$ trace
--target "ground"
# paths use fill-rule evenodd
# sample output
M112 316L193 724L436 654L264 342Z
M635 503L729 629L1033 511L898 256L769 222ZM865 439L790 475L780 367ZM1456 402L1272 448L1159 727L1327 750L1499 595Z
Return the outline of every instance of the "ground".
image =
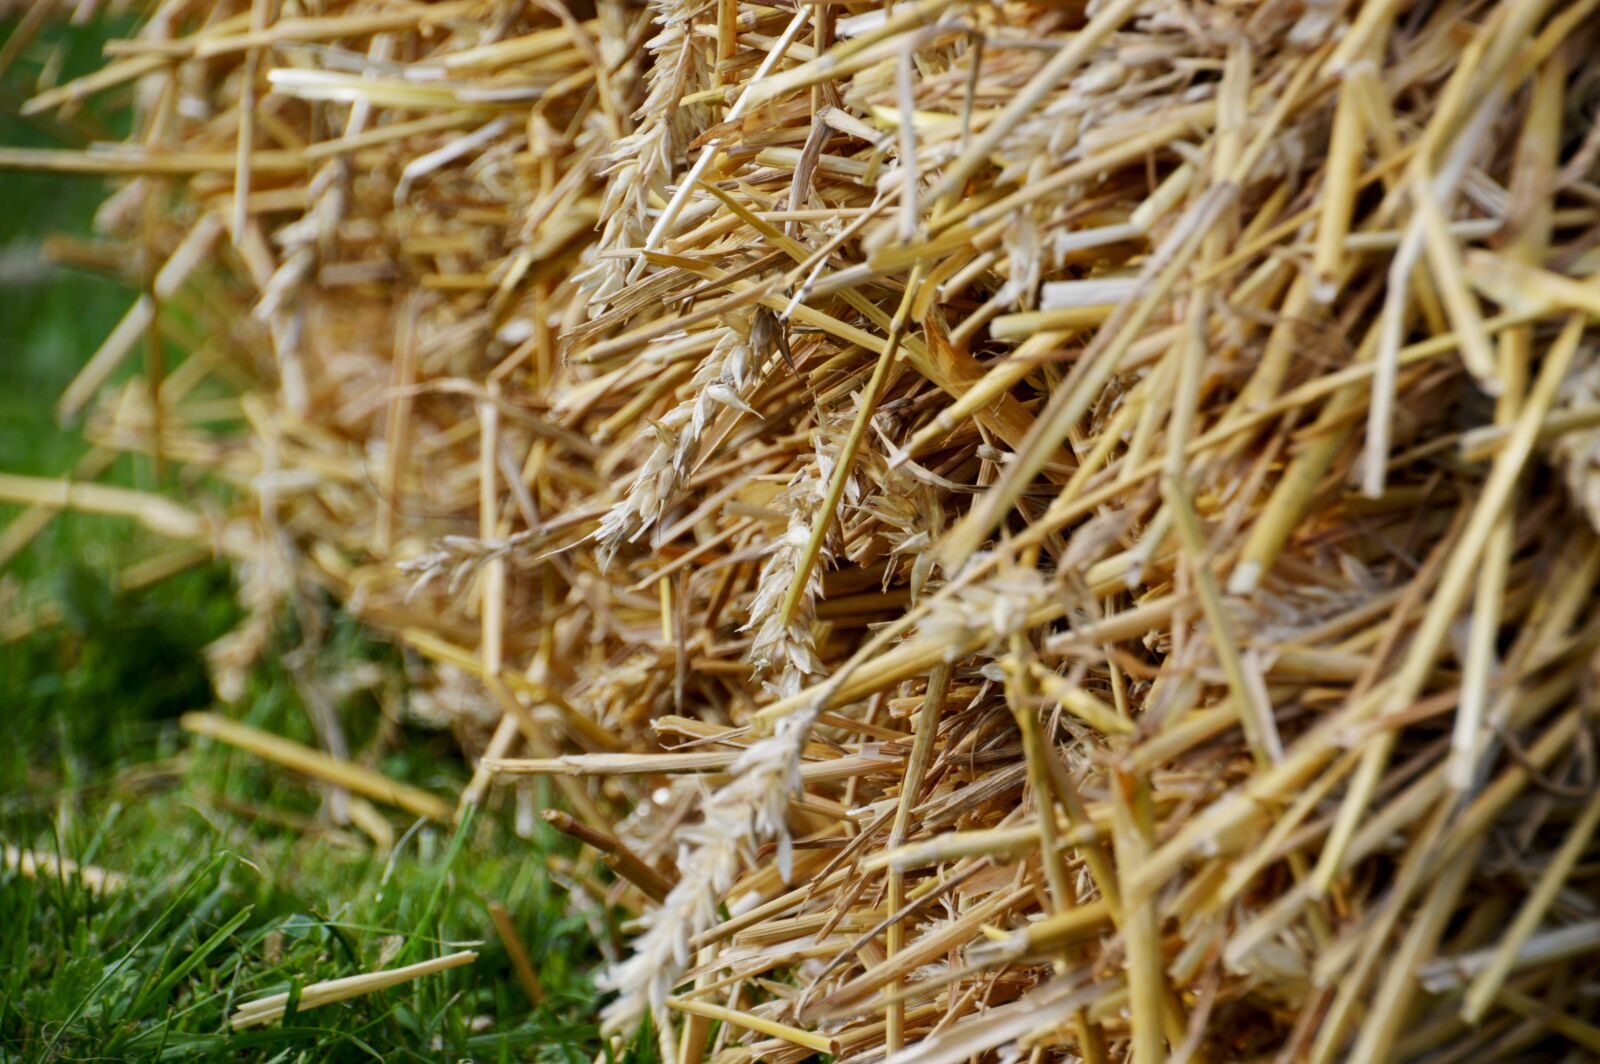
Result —
M0 843L96 865L126 876L125 888L97 895L73 877L28 877L0 864L0 1059L437 1060L594 1060L603 1047L592 1021L598 935L614 941L617 927L598 908L576 909L545 867L573 854L541 821L526 839L515 834L507 802L496 802L460 828L389 817L398 841L388 850L322 816L323 795L310 782L219 744L195 740L176 724L183 712L206 708L303 742L315 742L296 684L276 659L254 671L241 699L219 705L204 667L203 648L238 619L230 576L221 565L200 565L137 591L122 590L120 573L169 547L124 521L63 514L0 571ZM118 281L49 266L37 255L43 238L61 232L88 239L93 211L108 189L96 180L2 173L0 223L0 471L58 477L87 449L54 419L53 401L134 297ZM467 774L453 739L386 716L370 689L334 700L356 760L447 797L457 793ZM225 1021L240 1001L321 981L467 948L480 951L476 964L235 1034ZM64 75L93 67L102 41L127 26L50 27L6 71L0 99L0 144L48 146L72 132L12 117L43 69L59 60ZM394 653L330 611L332 629L318 657L323 671L343 675L370 661L393 677ZM535 1006L519 984L486 907L504 904L537 969L543 997ZM125 459L102 480L152 490L194 489ZM115 112L84 113L84 129L114 132ZM288 619L274 644L280 653L302 642ZM0 504L0 529L21 511Z

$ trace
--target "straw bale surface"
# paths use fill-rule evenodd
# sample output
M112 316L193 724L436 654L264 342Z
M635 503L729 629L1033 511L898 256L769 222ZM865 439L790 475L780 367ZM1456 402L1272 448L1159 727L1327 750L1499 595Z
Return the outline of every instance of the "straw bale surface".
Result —
M164 0L94 76L41 91L29 110L68 113L91 95L124 93L136 112L128 145L3 155L7 164L116 176L100 221L145 294L62 403L103 449L144 452L229 489L188 504L7 482L10 496L132 515L233 558L252 614L213 654L222 693L235 692L283 608L312 619L332 601L409 648L414 716L453 728L480 769L464 803L549 774L569 811L551 819L607 855L611 901L636 915L631 956L603 975L612 1030L652 1013L670 1060L958 1060L1541 1059L1598 1051L1595 755L1600 389L1592 316L1600 314L1599 72L1593 0L902 3L450 0L436 3ZM148 372L108 387L130 357Z

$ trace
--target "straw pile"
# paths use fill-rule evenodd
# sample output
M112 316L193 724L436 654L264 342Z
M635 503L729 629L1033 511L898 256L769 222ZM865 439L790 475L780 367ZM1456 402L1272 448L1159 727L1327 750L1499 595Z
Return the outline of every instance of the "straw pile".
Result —
M1600 202L1595 0L990 4L921 0L902 4L459 0L436 3L164 0L98 74L41 92L26 106L40 115L132 89L134 143L114 148L5 155L6 163L120 177L102 218L146 292L62 402L106 454L134 450L232 487L231 502L187 508L111 489L7 480L9 497L130 514L234 557L253 616L214 653L226 695L288 604L311 626L324 594L417 653L411 711L453 726L480 769L463 802L497 796L496 778L553 775L570 813L549 813L616 870L604 899L637 914L630 956L604 974L612 1031L652 1012L667 1059L796 1062L817 1052L898 1060L1560 1059L1597 1051L1595 703L1600 502ZM110 389L114 368L142 348L150 374Z

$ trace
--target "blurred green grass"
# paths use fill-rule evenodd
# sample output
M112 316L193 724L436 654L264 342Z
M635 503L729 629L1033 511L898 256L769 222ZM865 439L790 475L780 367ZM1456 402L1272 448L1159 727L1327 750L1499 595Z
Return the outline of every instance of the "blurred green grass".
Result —
M542 822L531 840L514 836L509 811L491 806L462 829L390 818L401 838L391 853L322 817L322 793L310 783L225 746L192 740L176 727L180 713L214 704L203 648L240 620L229 573L221 564L201 565L134 594L118 589L116 572L164 545L129 522L63 513L0 572L0 604L12 619L47 606L57 619L0 646L0 702L8 722L0 749L0 842L114 870L128 877L128 888L99 897L72 877L29 878L0 867L0 1061L65 1059L302 1060L591 1060L604 1047L591 1021L597 935L612 935L610 916L598 910L574 913L545 871L546 852L571 852ZM54 400L131 302L134 293L112 280L57 268L0 284L0 472L66 475L87 445L54 423ZM445 796L457 792L467 775L452 736L415 728L394 711L406 692L355 689L337 699L334 709L357 760ZM107 187L98 180L0 171L0 255L25 264L43 239L58 232L85 238ZM468 947L482 954L477 964L238 1034L227 1030L227 1013L252 997ZM122 23L48 27L7 75L0 144L57 147L52 131L14 117L14 105L57 49L63 78L95 68L104 39L129 31ZM317 742L294 678L269 655L228 715L302 742ZM322 602L332 629L316 652L316 670L332 676L371 662L391 679L403 673L396 655ZM487 915L489 902L505 904L538 968L546 997L536 1008L524 997ZM101 480L161 491L147 462L123 459ZM277 652L300 645L300 634L287 619L274 639ZM114 109L87 116L113 131L120 119ZM0 526L21 511L0 504ZM0 22L0 41L16 26Z
M0 294L0 333L5 345L0 374L0 470L47 476L63 474L86 449L81 440L57 427L54 416L55 400L129 305L135 294L115 280L87 273L50 268L40 260L43 240L59 233L85 239L91 235L94 211L109 189L100 179L0 170L0 252L12 267ZM4 109L0 109L0 145L55 148L74 130L16 116L15 106L53 51L61 51L61 77L76 76L96 68L103 40L127 31L126 22L79 28L52 25L6 76ZM64 562L88 558L109 562L107 555L126 531L75 515L63 515L41 537L38 543L10 566L11 575L25 579L58 570ZM121 116L90 111L90 119L114 132L127 125ZM129 461L111 472L111 480L133 484L140 474ZM0 505L0 521L9 521L18 509ZM8 39L16 26L0 23L0 38Z

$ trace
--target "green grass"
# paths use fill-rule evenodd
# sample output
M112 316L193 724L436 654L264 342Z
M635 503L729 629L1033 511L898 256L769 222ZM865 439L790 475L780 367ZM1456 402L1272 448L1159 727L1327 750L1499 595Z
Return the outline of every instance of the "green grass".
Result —
M84 273L62 271L0 288L0 336L5 338L0 374L0 470L38 475L64 474L87 448L81 440L55 426L53 410L56 399L129 305L135 295L114 280ZM109 189L100 179L0 171L0 252L9 257L35 257L43 240L56 234L89 237L94 211ZM0 95L8 106L0 109L0 145L57 148L74 130L14 117L9 110L23 97L52 49L64 50L63 76L73 76L95 68L102 39L124 31L127 27L51 28L9 71ZM134 542L122 553L128 530L68 514L53 523L34 548L15 560L4 575L24 582L52 576L62 559L90 560L103 569L134 556L143 543ZM149 478L125 460L107 480L131 485ZM126 123L91 110L87 117L109 129ZM0 504L0 521L8 522L18 510ZM0 39L9 37L14 24L0 22Z
M219 564L192 569L135 594L116 589L115 573L165 545L128 523L67 514L58 518L0 574L0 606L13 615L52 605L61 619L0 647L0 711L7 721L0 753L0 840L125 874L128 888L97 897L73 878L32 879L0 870L0 1060L592 1060L603 1045L592 1023L597 934L614 935L610 915L573 907L545 870L546 853L571 849L540 822L533 838L517 837L502 792L464 828L414 823L391 811L399 843L383 853L351 828L330 824L317 786L226 746L192 739L176 725L181 712L214 706L203 648L239 620L229 573ZM53 424L53 401L133 298L112 280L65 273L1 291L0 470L54 476L67 473L86 445ZM389 687L352 690L334 706L355 760L445 796L456 794L467 773L453 736L407 723L397 653L368 639L329 602L317 602L330 630L316 652L315 672L326 679L372 663ZM236 1034L226 1018L241 1000L460 949L479 949L477 964ZM28 247L54 231L84 236L106 187L92 180L0 173L0 249ZM245 697L221 712L281 735L316 743L298 688L274 656L301 645L300 633L286 620L267 662L252 674ZM65 48L65 77L94 67L103 38L127 32L127 25L49 29L8 76L7 98L22 96L53 48ZM546 997L537 1008L526 1000L487 914L489 902L505 904L537 966ZM0 114L0 144L50 146L53 132ZM104 480L160 490L148 464L123 459ZM642 1031L628 1057L651 1059L651 1041ZM115 110L86 117L114 129ZM0 524L19 511L0 505Z
M129 887L98 898L75 880L0 875L0 1055L8 1059L270 1059L303 1052L315 1059L589 1059L599 1043L589 1024L593 935L582 916L570 916L542 869L549 838L516 839L499 814L487 813L461 827L414 824L391 853L381 853L354 832L316 825L317 794L303 782L224 746L187 743L168 715L183 704L177 690L130 690L127 701L98 682L40 684L26 661L0 678L6 700L28 706L5 759L0 837L124 873ZM226 1030L225 1017L243 999L465 948L482 952L477 964L237 1035ZM383 736L385 770L441 792L462 782L460 766L439 736ZM507 905L525 944L538 958L546 999L536 1010L523 995L486 914L491 900ZM259 677L241 715L254 724L305 740L304 715L283 678ZM92 627L77 645L109 654Z

